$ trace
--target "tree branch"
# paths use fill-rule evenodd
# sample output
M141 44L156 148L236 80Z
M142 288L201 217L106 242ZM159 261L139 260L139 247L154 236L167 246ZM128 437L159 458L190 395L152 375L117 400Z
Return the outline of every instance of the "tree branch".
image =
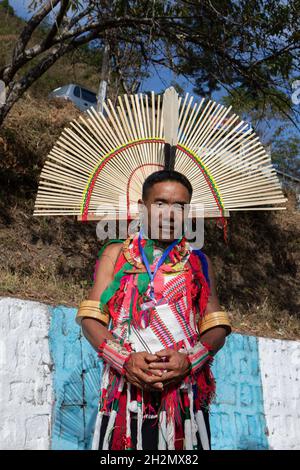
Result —
M13 57L12 62L14 62L16 58L20 56L31 38L33 32L41 22L47 15L51 10L53 8L61 1L59 0L50 0L42 6L31 18L27 23L20 35L15 46L12 57Z
M55 37L59 30L59 28L64 18L65 14L68 9L70 3L69 0L62 0L61 3L60 11L57 15L56 19L51 28L47 36L41 45L41 48L45 50L46 49L51 45L52 45L52 41L54 37Z

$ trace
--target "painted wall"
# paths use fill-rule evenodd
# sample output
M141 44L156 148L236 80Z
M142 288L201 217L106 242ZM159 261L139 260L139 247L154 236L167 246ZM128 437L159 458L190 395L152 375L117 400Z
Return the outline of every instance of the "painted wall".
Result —
M102 365L96 353L82 335L75 321L76 309L61 306L52 307L36 302L7 298L0 298L0 384L0 449L90 449L96 413ZM300 342L259 338L237 334L231 334L224 347L215 357L213 369L217 382L217 396L211 412L212 449L300 449L300 391L299 384Z
M48 307L40 303L14 299L2 298L0 302L0 449L46 449L50 447L51 427L51 420L54 397L54 390L52 385L53 371L53 363L50 356L49 345L49 336L50 316Z
M269 448L274 449L295 450L300 448L300 342L290 341L282 341L260 338L258 342L259 346L260 367L264 405L265 414L268 432L268 436Z

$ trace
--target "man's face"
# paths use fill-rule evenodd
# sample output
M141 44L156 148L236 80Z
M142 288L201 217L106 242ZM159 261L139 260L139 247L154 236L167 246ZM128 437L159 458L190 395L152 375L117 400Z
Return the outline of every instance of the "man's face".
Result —
M156 183L149 189L146 200L139 200L139 204L143 204L146 209L145 217L147 218L148 226L148 238L157 239L163 242L170 243L176 238L178 238L178 233L183 234L184 218L184 208L187 208L190 202L190 195L188 189L178 181L164 181Z

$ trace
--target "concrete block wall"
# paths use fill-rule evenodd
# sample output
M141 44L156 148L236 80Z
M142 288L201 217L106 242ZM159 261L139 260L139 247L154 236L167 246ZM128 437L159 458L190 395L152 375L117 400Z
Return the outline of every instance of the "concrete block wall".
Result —
M212 447L218 449L268 449L262 387L257 337L234 334L228 338L224 347L218 353L212 369L217 383L217 392L216 403L212 406L211 419Z
M97 408L102 364L94 350L84 338L75 322L76 309L61 306L51 307L41 303L10 298L0 298L0 449L90 449ZM213 449L300 449L300 393L299 384L300 342L268 339L236 334L228 336L225 347L215 357L213 370L217 383L217 394L215 402L212 406L210 420Z
M56 399L53 414L52 449L69 449L73 450L90 448L96 416L102 369L102 364L99 360L97 354L82 335L80 329L75 322L76 310L64 307L49 308L52 320L50 330L50 348L53 361L55 365L55 372L53 386L56 392Z
M50 356L49 345L49 333L50 319L49 310L47 306L37 302L30 302L22 300L4 298L0 300L0 449L44 449L50 447L51 435L51 419L55 395L52 383L53 362Z
M268 435L269 449L295 450L300 448L300 351L299 342L291 341L281 341L270 339L259 339L260 365L264 406Z

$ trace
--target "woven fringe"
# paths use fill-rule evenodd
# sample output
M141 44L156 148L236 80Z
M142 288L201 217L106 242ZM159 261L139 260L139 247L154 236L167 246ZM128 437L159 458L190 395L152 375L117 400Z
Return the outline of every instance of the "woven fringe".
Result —
M141 450L143 449L142 445L142 432L143 414L143 404L144 406L143 399L143 395L142 391L138 389L137 392L137 441L137 450Z
M109 445L111 438L112 432L114 428L114 425L117 413L115 410L112 410L110 414L110 415L106 431L103 443L103 447L102 450L109 450Z
M103 413L102 411L98 412L97 414L95 426L95 429L93 437L92 445L91 450L99 450L100 433L102 421Z
M197 435L196 437L197 429L197 425L195 417L194 408L194 394L192 384L189 384L189 390L190 410L191 425L192 441L192 449L197 449Z
M203 414L201 410L198 410L196 414L196 419L199 435L203 450L210 450L208 436L205 422Z
M171 385L173 386L169 386L169 389L164 391L162 395L161 406L162 409L166 410L167 414L167 422L172 419L174 419L176 423L180 423L181 422L181 418L180 407L182 406L180 396L179 389L175 387L177 386Z
M202 271L202 266L201 262L199 258L196 254L192 252L189 258L189 261L197 279L201 287L201 289L200 296L198 304L200 311L200 316L201 318L204 314L207 304L210 292L210 287L207 281L205 276Z
M100 435L101 428L104 411L99 410L97 414L95 425L95 427L92 444L92 450L98 450L99 447ZM107 390L108 385L109 381L109 369L110 369L109 365L105 365L100 386L102 391L103 390Z
M158 427L158 450L166 450L167 441L166 438L167 431L166 420L166 413L165 411L161 411L159 414Z
M203 274L201 273L199 273L199 279L201 283L201 291L199 305L200 310L200 314L203 316L207 305L210 292L210 288Z
M109 450L109 443L111 439L117 413L117 412L118 411L113 409L110 414L110 415L103 443L103 450ZM122 377L119 384L118 389L118 394L120 395L123 389L124 385L125 382L123 377Z
M187 450L192 450L192 426L190 412L190 399L189 392L188 390L184 390L184 408L185 412L184 421L184 449Z
M138 325L138 327L141 327L141 317L140 310L138 310L138 303L139 295L137 286L134 283L132 290L132 308L132 317L135 325Z
M211 357L204 365L197 378L197 387L195 391L194 399L196 403L196 409L203 407L209 408L211 404L215 398L216 390L216 384L215 379L211 370L211 366L215 358ZM206 343L203 344L206 346Z
M167 423L167 442L168 450L175 450L175 420L173 416Z
M127 391L126 410L126 448L128 448L132 449L131 432L131 423L130 412L131 394L131 385L128 381L127 383Z
M184 441L185 445L184 443L185 450L193 450L192 436L192 432L191 419L185 419L184 422L184 436L185 436Z

